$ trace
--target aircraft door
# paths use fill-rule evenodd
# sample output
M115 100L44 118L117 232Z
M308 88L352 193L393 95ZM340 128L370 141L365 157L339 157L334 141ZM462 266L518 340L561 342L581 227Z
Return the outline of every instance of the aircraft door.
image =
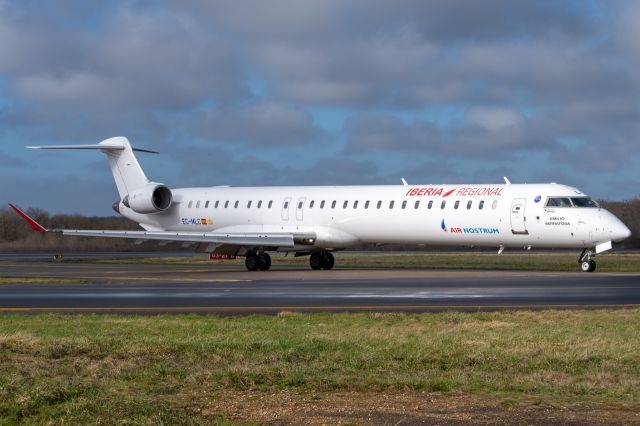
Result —
M306 197L300 197L296 205L296 218L299 222L303 220L303 211L306 199Z
M288 197L284 199L282 206L281 217L283 221L288 221L289 219L289 211L292 198Z
M513 200L511 208L511 226L513 234L528 234L526 226L526 218L525 214L526 198L518 198Z

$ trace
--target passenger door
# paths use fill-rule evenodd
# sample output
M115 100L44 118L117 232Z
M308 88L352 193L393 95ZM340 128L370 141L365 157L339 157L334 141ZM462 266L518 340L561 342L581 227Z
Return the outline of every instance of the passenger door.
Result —
M513 200L511 208L511 226L513 234L528 234L526 226L526 222L525 209L527 200L524 198L518 198Z

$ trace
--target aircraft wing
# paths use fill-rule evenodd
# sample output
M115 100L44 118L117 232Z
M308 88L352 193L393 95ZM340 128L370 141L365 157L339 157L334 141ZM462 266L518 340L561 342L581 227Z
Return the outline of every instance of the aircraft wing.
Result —
M94 230L56 229L47 229L23 212L13 204L9 204L34 230L42 232L53 232L71 236L100 237L120 238L140 240L152 240L186 242L235 245L244 246L263 246L294 247L294 235L289 233L221 233L199 232L153 231Z
M92 230L52 229L47 232L58 232L66 235L92 237L102 237L121 238L141 240L158 240L167 241L241 245L246 246L269 246L294 247L294 238L292 234L266 234L230 233L186 232L156 231L125 231L103 230Z

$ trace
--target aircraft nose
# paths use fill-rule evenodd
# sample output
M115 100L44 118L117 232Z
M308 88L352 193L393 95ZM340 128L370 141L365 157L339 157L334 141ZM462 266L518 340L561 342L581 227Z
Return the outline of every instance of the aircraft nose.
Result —
M615 224L612 228L612 240L615 242L619 242L625 240L631 236L631 232L629 228L623 223L619 221L619 223Z

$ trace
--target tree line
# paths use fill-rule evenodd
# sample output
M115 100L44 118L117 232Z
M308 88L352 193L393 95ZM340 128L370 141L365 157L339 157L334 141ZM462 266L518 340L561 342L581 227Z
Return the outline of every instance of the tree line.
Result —
M38 251L53 252L76 251L147 251L164 249L156 242L146 242L142 244L135 244L130 240L111 238L97 238L81 237L63 238L60 234L33 232L26 222L12 210L8 208L0 208L0 251L6 252L21 251ZM105 217L74 215L52 215L43 210L31 208L25 211L38 222L47 228L98 229L123 230L141 230L139 226L133 222L121 217L110 216ZM600 204L622 220L632 232L632 236L617 246L624 248L640 248L640 198L624 201L601 201ZM169 248L176 249L176 245L170 245ZM400 248L394 244L393 248ZM377 250L385 248L380 246Z

